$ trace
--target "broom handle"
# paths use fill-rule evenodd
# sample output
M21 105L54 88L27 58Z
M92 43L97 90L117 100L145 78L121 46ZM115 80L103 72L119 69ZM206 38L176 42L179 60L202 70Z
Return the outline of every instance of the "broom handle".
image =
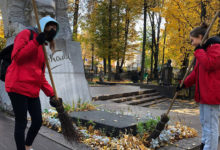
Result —
M208 36L209 32L210 31L212 27L220 12L220 11L217 11L217 12L214 17L205 34L200 44L202 46L204 42ZM193 65L195 60L195 59L194 55L190 65L187 70L187 71L184 76L183 80L181 82L180 86L181 88L184 82L184 80L185 80ZM175 94L170 105L168 110L166 114L167 115L168 115L173 105L178 94L178 92L175 92Z
M45 45L43 45L43 50L45 59L46 65L48 69L50 79L52 84L53 90L55 94L56 99L58 100L58 98L56 90L55 85L52 74L48 59L45 47ZM42 32L41 29L39 21L38 13L36 4L35 0L32 0L34 11L35 15L38 28L40 34Z

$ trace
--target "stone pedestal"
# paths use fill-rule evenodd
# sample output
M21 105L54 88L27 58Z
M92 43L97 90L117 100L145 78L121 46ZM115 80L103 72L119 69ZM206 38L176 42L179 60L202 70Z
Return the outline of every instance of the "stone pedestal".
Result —
M163 66L161 74L161 79L162 85L171 85L172 83L172 74L173 76L172 70L173 72L173 67L171 65L171 60L167 60L169 61Z
M81 56L81 52L80 43L71 41L61 40L57 40L56 43L56 52L52 54L52 52L46 46L47 50L48 58L52 72L58 96L62 98L64 103L68 104L72 106L73 102L76 104L78 100L81 100L81 102L87 102L91 101L91 97L87 81L86 81L84 72L83 63ZM6 92L5 91L5 87L4 82L0 82L0 98L1 104L4 109L11 110L11 105L10 100ZM40 95L41 102L42 108L42 110L47 109L51 107L49 104L49 99L41 90ZM46 69L45 75L47 80L51 85L51 82L49 76L48 69L46 68Z
M56 52L52 55L51 51L47 49L48 56L51 66L57 92L59 97L63 98L64 103L72 105L73 101L76 102L80 99L82 102L91 100L88 84L85 78L84 70L81 51L80 44L72 41L72 35L71 31L68 17L67 12L68 0L36 0L39 16L40 18L49 15L54 18L59 22L60 31L57 36L56 45ZM2 10L2 14L4 25L4 34L7 39L7 45L8 45L14 42L14 37L22 30L31 25L35 27L35 17L31 1L23 0L0 0L0 9ZM10 99L5 91L5 87L4 82L0 82L0 106L10 111L11 107ZM49 98L45 96L41 90L40 95L42 105L42 109L49 108ZM49 75L47 69L45 75L49 83L50 83Z
M61 40L57 40L56 43L56 52L52 54L50 50L48 49L47 48L48 57L51 69L55 84L57 93L59 97L63 99L64 103L68 104L72 106L73 102L76 104L79 100L82 102L89 102L91 99L88 83L85 78L83 63L81 56L81 50L80 43L71 41ZM42 109L49 108L48 97L47 98L41 90L40 94ZM47 81L51 84L48 71L46 67L46 72L45 74Z

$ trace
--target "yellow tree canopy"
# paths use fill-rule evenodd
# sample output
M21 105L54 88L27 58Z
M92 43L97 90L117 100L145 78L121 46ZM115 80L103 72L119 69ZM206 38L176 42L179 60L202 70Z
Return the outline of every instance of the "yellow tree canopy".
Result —
M189 38L189 34L191 30L195 27L200 25L202 21L201 20L201 0L165 0L164 3L164 7L162 8L155 9L155 11L161 11L163 17L165 18L166 22L165 27L166 25L167 35L166 44L165 59L172 59L177 66L180 66L181 62L184 58L185 53L192 53L194 48L191 45ZM209 24L217 11L218 10L219 10L220 5L220 1L218 0L214 0L210 1L203 1L206 6L206 13L205 22ZM213 35L217 34L218 30L218 22L216 21L209 35ZM161 44L160 49L161 49L160 54L162 53L163 44L162 46ZM162 45L162 40L161 43Z
M2 16L0 11L0 38L4 38L4 32L3 21Z

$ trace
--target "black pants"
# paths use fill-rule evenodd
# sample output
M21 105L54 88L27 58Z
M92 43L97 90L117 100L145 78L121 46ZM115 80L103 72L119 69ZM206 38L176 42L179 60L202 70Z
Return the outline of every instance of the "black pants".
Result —
M42 125L42 117L40 99L38 98L32 98L22 95L15 93L8 93L9 97L10 97L13 109L15 116L15 125L14 136L17 148L17 150L25 150L25 145L30 146L31 146L39 130ZM31 117L32 122L25 140L25 131L27 124L27 112L28 110Z

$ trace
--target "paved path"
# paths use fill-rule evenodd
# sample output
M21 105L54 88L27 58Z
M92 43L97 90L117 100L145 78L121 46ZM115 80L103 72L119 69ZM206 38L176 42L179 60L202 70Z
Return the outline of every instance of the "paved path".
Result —
M196 145L200 144L201 131L201 127L199 117L199 110L198 106L194 101L194 100L190 101L186 100L177 100L174 105L172 110L171 111L170 115L171 119L170 118L171 122L180 121L189 126L194 128L198 130L198 137L193 139L187 140L189 141L187 145L186 146L187 141L182 140L176 144L183 146L179 148L181 149L187 149L188 147L192 147ZM141 118L145 116L147 112L149 112L153 114L153 116L160 116L161 114L166 112L169 106L171 100L167 100L169 101L165 102L148 107L150 108L129 105L103 101L96 101L95 104L98 104L100 109L102 109L117 113L122 113L126 115L135 115L140 117ZM93 97L95 96L106 95L117 94L121 93L139 91L139 90L143 90L145 89L141 89L137 86L116 85L114 86L92 87L89 89L91 89L91 93ZM218 149L219 150L220 150L220 144ZM180 149L177 148L176 146L176 150Z
M14 138L13 132L14 128L14 121L8 117L2 112L0 112L0 146L0 150L16 150ZM69 149L59 144L39 134L37 136L33 146L34 150L69 150Z
M109 95L118 94L132 92L137 91L141 91L146 89L142 89L138 86L122 85L112 85L110 86L104 85L102 86L92 86L91 85L90 90L92 97L100 96L105 95Z
M73 143L73 145L70 144L66 142L62 135L62 134L56 132L56 131L49 129L46 127L42 126L34 142L33 146L34 150L88 150L92 149L84 144L78 143ZM4 113L0 111L0 150L16 150L16 149L13 132L14 132L14 119L10 117L9 117ZM28 126L30 125L29 123Z

